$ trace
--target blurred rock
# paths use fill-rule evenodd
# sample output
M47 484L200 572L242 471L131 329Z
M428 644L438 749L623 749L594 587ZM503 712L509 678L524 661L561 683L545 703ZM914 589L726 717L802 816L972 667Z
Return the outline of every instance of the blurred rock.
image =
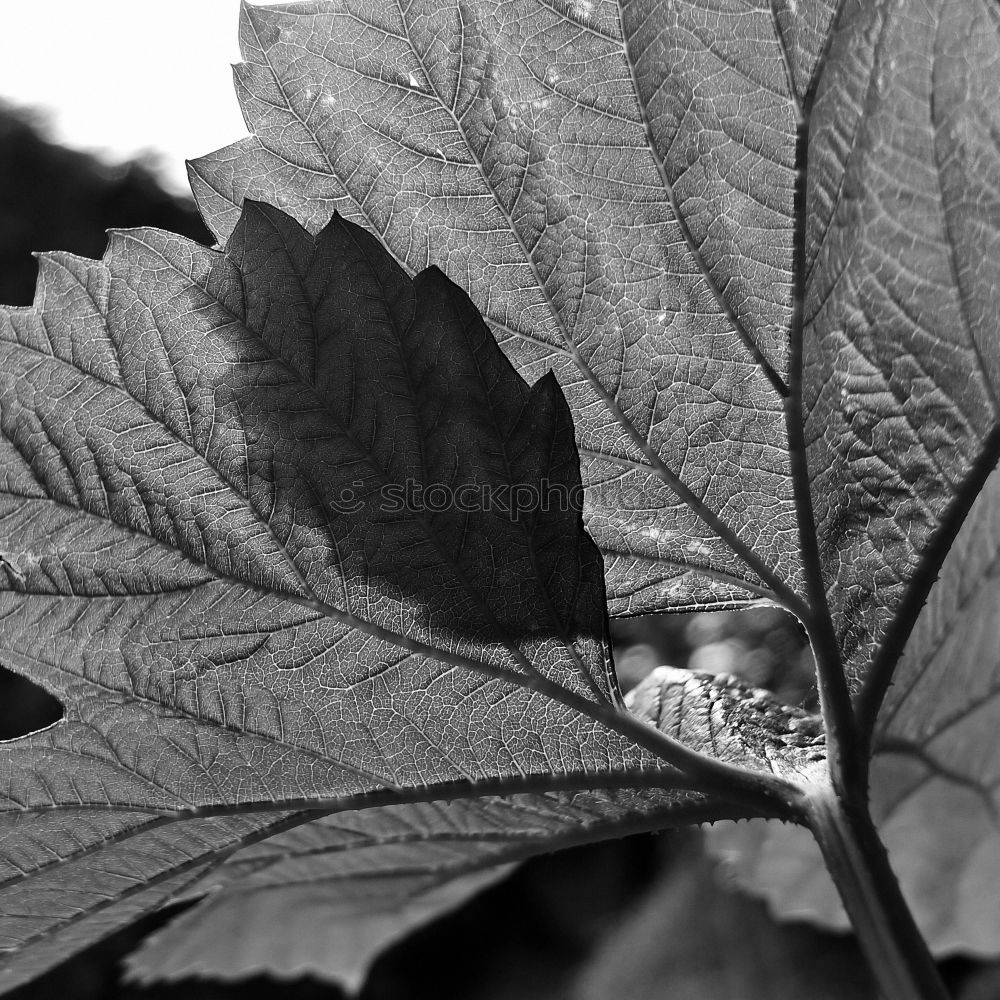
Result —
M774 678L777 665L777 660L773 653L765 646L760 646L746 652L737 663L735 668L732 672L743 682L751 686L770 689Z
M626 647L619 651L615 650L615 662L618 679L622 692L626 693L638 684L654 669L662 663L657 649L646 643L640 643L635 645Z
M739 665L747 652L747 644L741 639L727 639L722 641L705 644L693 652L688 662L689 669L712 674L728 674L739 675Z
M724 612L704 612L692 615L685 628L685 637L691 646L695 649L718 641L731 634L734 612L722 611Z
M657 665L668 663L685 663L691 647L685 636L685 627L690 620L701 615L688 613L665 614L637 616L633 618L611 619L610 626L612 641L616 648L644 644L653 647L657 652Z

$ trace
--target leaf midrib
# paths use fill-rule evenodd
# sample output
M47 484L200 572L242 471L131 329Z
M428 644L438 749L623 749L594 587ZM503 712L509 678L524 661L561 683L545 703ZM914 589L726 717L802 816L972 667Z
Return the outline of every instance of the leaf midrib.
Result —
M55 926L51 925L23 940L17 947L0 952L0 956L16 956L34 942L82 921L138 894L184 873L204 866L207 872L241 848L318 818L323 812L312 812L305 814L294 814L283 821L237 838L235 843L222 848L212 849L149 880L135 885L85 911L78 911L59 921ZM679 812L690 822L713 822L720 819L748 818L753 814L727 806L722 809L711 803L698 803L681 806L666 806L625 823L613 821L585 829L575 836L570 835L562 845L567 847L613 836L621 836L661 830L668 819L676 820ZM119 839L101 842L101 848L123 842L142 831L128 832ZM182 822L185 820L167 820L167 822ZM525 857L532 853L528 848Z

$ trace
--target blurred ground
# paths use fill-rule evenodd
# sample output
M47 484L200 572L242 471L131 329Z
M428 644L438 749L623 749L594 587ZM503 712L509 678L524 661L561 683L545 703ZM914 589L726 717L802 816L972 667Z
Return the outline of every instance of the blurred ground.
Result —
M698 1000L754 1000L758 995L731 990L742 974L737 968L722 976L727 950L736 955L740 943L724 893L717 905L728 920L715 920L715 935L688 933L683 958L675 951L670 969L657 964L656 942L649 939L656 921L677 920L678 892L717 895L721 890L690 885L693 858L698 858L698 832L639 837L563 852L526 863L509 879L388 951L377 963L361 997L366 1000L598 1000L602 994L625 1000L692 997ZM25 306L32 300L36 269L31 251L57 248L96 258L103 252L106 228L153 225L212 243L192 205L164 193L143 165L109 170L87 156L50 145L32 120L0 108L0 302ZM619 677L626 690L661 663L732 674L751 684L772 689L787 703L814 705L811 660L798 624L780 609L646 617L613 623ZM180 1000L222 1000L280 994L293 1000L338 997L337 989L308 979L279 984L264 977L232 984L188 980L176 986L142 989L119 984L117 963L143 936L170 917L158 914L106 941L11 996L23 1000ZM785 972L798 961L818 975L849 976L838 996L851 1000L867 995L860 957L851 941L815 932L774 927L760 903L739 900L739 920L754 926L756 956L769 941ZM59 705L46 694L0 667L0 740L31 731L59 718ZM1000 996L1000 987L990 970L954 961L945 970L954 982L970 979L969 1000ZM662 941L684 935L684 928L664 924ZM671 979L671 969L683 965L686 987Z

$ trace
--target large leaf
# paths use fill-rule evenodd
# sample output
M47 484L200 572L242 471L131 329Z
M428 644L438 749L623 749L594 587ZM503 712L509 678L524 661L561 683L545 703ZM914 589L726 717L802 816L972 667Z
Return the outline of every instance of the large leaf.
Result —
M824 680L863 673L882 643L865 703L875 706L949 540L995 456L994 354L986 337L999 286L994 149L996 10L973 3L801 5L474 3L382 9L332 3L243 12L246 63L237 74L253 138L194 165L193 178L225 256L149 231L115 236L104 265L50 256L34 311L9 313L0 327L0 436L5 540L2 644L9 662L59 695L67 710L63 723L4 748L4 788L10 810L113 806L186 816L215 811L344 807L455 794L646 785L657 822L716 811L772 812L773 772L800 774L816 734L795 727L791 750L781 708L701 686L693 714L673 679L652 713L665 734L621 711L604 638L602 571L572 508L520 512L386 509L384 487L555 484L568 496L577 484L572 420L586 465L589 524L601 546L615 612L776 599L798 613L824 648ZM510 374L471 304L433 270L409 282L376 245L341 221L322 230L332 205L373 225L412 272L435 260L469 288L520 369L533 380L551 367L571 398L572 421L551 377L528 386ZM314 242L271 209L237 210L245 195L269 194L320 235ZM740 805L669 790L692 784L742 790Z
M336 218L314 239L278 210L250 203L224 254L151 229L114 233L103 263L47 254L34 307L0 312L0 517L4 528L0 644L3 661L61 699L65 718L51 727L0 745L0 813L6 824L1 857L8 868L0 926L14 968L35 969L166 896L146 891L146 879L167 884L280 823L303 822L295 807L326 811L436 798L561 789L648 788L637 809L661 825L677 817L783 812L781 774L818 767L814 748L772 759L752 729L732 735L693 698L671 700L649 725L622 706L607 648L601 559L580 526L578 465L568 410L553 378L529 388L510 366L466 297L433 268L411 282L370 235ZM468 486L478 493L441 504L432 493ZM168 819L203 818L149 829L150 813Z
M334 207L375 227L391 250L413 270L435 262L469 290L518 368L530 375L551 366L568 392L584 462L589 529L604 552L612 613L721 605L770 591L826 638L828 613L851 676L863 673L894 619L904 637L945 542L996 455L996 353L990 344L1000 293L1000 196L996 187L997 10L987 2L883 3L819 3L569 2L361 4L334 0L243 10L237 88L252 137L191 164L192 184L207 222L225 240L245 195L272 198L314 229ZM886 671L900 645L891 635Z
M1000 471L993 472L960 532L903 655L878 723L872 772L873 809L890 852L890 858L923 933L936 954L970 953L982 956L1000 954L1000 895L996 890L1000 864L1000 744L995 737L1000 727ZM849 924L811 836L793 827L741 823L738 827L713 830L710 840L716 851L727 855L740 881L764 895L780 915L808 919L843 931Z
M313 228L333 205L376 226L390 250L413 270L433 261L466 285L522 372L549 363L568 392L589 486L587 524L604 552L612 613L724 604L767 590L804 620L817 644L828 695L842 672L861 698L862 722L869 727L949 544L999 452L996 325L1000 295L999 8L985 0L821 4L521 2L358 6L341 0L243 11L241 64L235 78L252 137L191 164L191 181L205 218L224 241L244 195L265 193ZM910 857L933 858L965 841L930 823L917 839L907 823ZM961 773L981 783L981 757L963 740ZM891 785L884 756L875 769L876 798L888 802ZM968 897L960 921L982 923L978 896Z

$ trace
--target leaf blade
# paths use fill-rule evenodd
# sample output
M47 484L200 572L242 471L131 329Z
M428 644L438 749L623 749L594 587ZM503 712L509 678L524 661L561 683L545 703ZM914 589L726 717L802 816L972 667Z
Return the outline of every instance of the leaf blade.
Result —
M278 814L190 821L179 827L145 815L77 810L70 815L26 816L8 813L0 817L0 867L4 877L0 885L0 953L3 957L0 991L5 992L31 980L122 927L170 902L177 893L195 884L218 860L249 836L281 828L287 820Z
M999 44L995 13L986 6L938 3L924 15L916 8L846 4L815 105L809 158L815 164L807 218L805 322L805 430L826 592L849 676L856 687L900 613L913 620L906 601L918 609L947 549L935 540L949 532L949 513L965 510L996 454L996 372L980 364L997 353L982 317L995 308L994 266L1000 202L984 172L997 153L985 137L996 124L1000 97L991 68ZM885 684L906 632L893 638L877 684ZM974 37L977 43L967 52L961 40Z
M395 939L460 903L471 894L506 874L513 862L535 854L602 838L613 831L647 829L665 821L666 814L657 815L657 793L597 793L527 795L340 813L242 851L203 883L211 890L204 900L149 939L130 961L130 975L142 983L172 981L195 975L235 980L260 971L287 977L311 973L356 989L377 954ZM252 928L271 929L255 935Z
M0 857L12 874L0 893L9 903L10 968L38 969L169 896L156 885L180 885L182 869L208 866L230 848L302 813L485 795L590 789L650 789L648 808L660 821L673 810L772 811L761 789L785 788L794 767L730 740L719 758L709 757L720 721L711 711L691 727L671 710L645 722L621 706L607 645L601 558L582 531L577 506L539 502L543 481L568 493L580 484L568 408L551 376L529 388L509 366L467 298L434 269L411 280L367 234L338 218L314 238L272 207L249 204L225 252L211 251L154 229L115 233L103 263L58 254L45 257L34 307L0 311L0 513L5 531L0 650L6 664L53 692L65 708L58 724L0 745L0 815L11 827ZM412 482L428 487L537 488L525 506L387 504L385 490ZM752 806L694 792L678 762L740 781ZM26 933L14 916L23 908L51 921L51 932ZM54 905L50 885L74 887L72 906Z

